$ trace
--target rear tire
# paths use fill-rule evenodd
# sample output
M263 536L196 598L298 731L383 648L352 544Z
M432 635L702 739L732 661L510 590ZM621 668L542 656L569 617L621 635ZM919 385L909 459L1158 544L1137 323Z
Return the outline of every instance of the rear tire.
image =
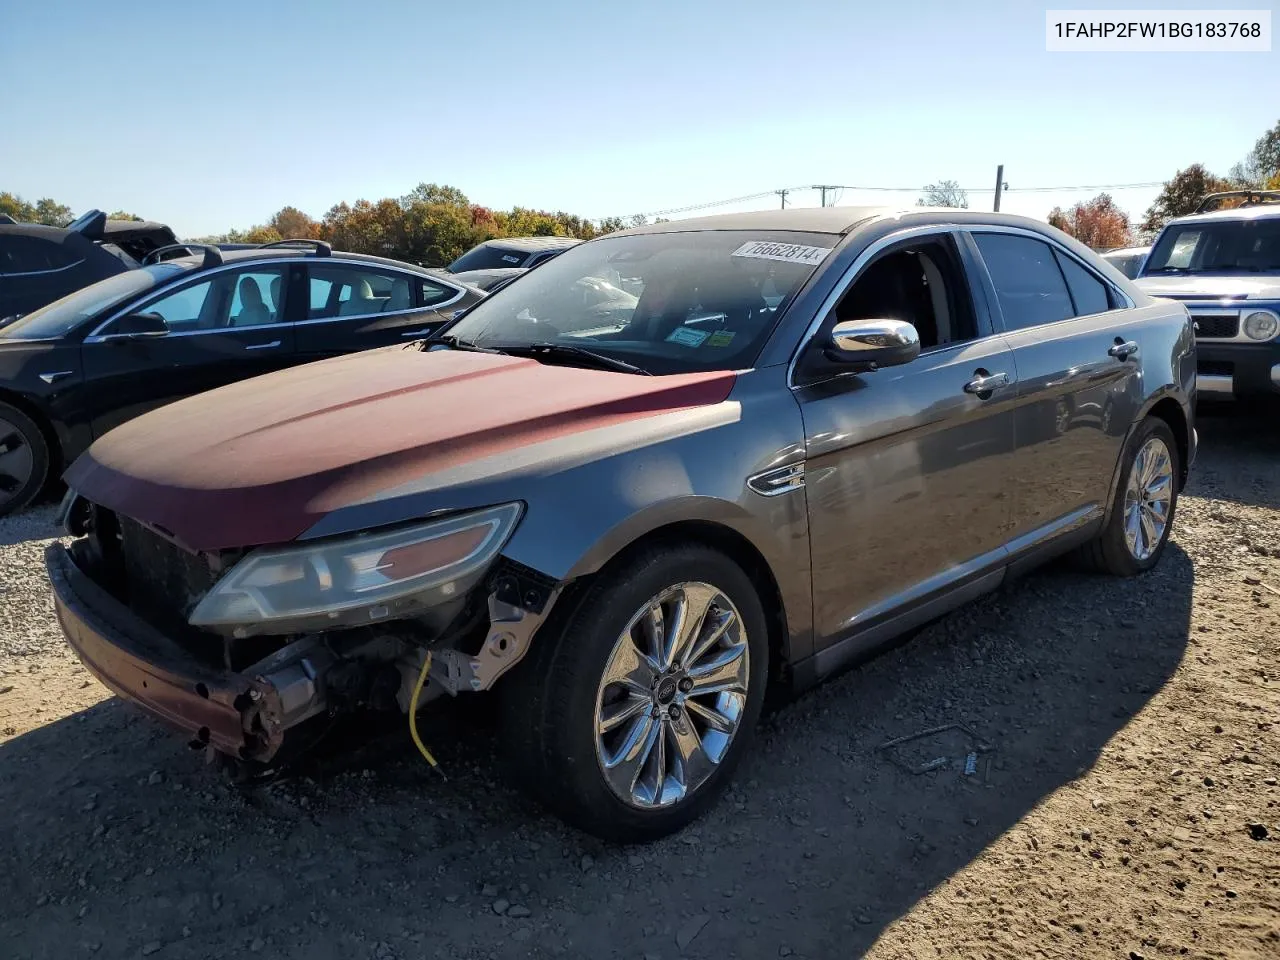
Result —
M572 608L548 624L502 688L504 744L522 784L568 824L607 841L628 843L652 841L675 832L701 816L724 789L751 742L764 699L769 657L766 616L752 581L736 563L714 549L690 544L649 548L598 576Z
M1125 449L1123 467L1107 525L1096 539L1080 547L1078 557L1087 568L1112 575L1129 577L1145 572L1157 564L1166 548L1175 517L1181 471L1178 448L1172 431L1166 422L1150 416L1134 432Z
M29 505L44 489L50 471L50 452L43 433L35 422L21 410L9 404L0 402L0 518Z

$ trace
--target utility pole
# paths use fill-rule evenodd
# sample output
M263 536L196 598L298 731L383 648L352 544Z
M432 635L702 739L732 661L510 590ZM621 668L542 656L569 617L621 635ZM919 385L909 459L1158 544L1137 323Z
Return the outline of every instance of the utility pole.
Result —
M834 192L839 189L837 186L831 185L815 185L811 188L821 191L821 201L820 205L823 207L827 207L828 191ZM833 206L834 204L834 197L833 199Z
M781 208L784 209L786 208L786 201L787 195L790 191L787 189L783 189L775 192L781 197Z
M998 165L994 197L994 211L999 213L1001 198L1002 191L1005 187L1003 176L1003 164Z

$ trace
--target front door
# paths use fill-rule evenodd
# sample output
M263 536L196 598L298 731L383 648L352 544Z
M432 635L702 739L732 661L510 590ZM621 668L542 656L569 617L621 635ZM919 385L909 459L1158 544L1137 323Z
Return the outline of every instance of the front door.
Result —
M1010 485L1016 376L1011 349L991 329L984 309L975 309L958 250L950 233L914 238L888 248L863 269L817 335L819 344L838 320L887 318L911 321L921 335L922 354L912 363L858 375L843 375L804 384L795 392L803 413L807 450L805 474L811 536L816 650L883 624L898 612L944 597L1000 567L1010 526Z
M298 351L308 361L429 337L452 318L450 305L459 299L461 291L442 282L436 282L419 275L371 265L336 262L308 262L309 301L305 319L298 326Z
M131 309L135 312L159 314L170 330L162 337L133 339L104 328L82 344L84 406L91 410L95 437L126 421L172 401L284 367L294 361L294 327L284 319L290 266L257 263L240 270L222 270L191 282Z
M1141 324L1122 309L1118 294L1076 258L1040 239L1026 235L985 229L971 234L987 273L998 317L1018 368L1016 436L1018 460L1013 510L1014 538L1027 547L1101 519L1128 429L1142 403Z

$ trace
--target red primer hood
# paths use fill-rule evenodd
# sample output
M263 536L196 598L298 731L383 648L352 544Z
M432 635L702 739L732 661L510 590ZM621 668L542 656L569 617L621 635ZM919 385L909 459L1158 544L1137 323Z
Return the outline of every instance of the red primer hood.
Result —
M67 484L86 498L121 514L164 529L191 549L205 551L285 542L295 539L327 513L418 477L479 458L564 434L726 400L736 376L719 372L654 377L542 364L534 360L454 350L423 351L394 347L303 365L173 403L122 425L96 442L66 473Z

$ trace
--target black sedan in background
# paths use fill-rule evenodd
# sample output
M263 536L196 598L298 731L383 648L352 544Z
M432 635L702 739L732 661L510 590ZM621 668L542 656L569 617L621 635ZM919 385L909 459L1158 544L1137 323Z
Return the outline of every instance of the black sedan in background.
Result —
M0 327L0 516L26 505L96 438L126 420L183 397L291 365L425 337L485 295L483 291L422 268L378 257L336 252L319 241L288 241L249 250L229 252L198 244L156 249L140 266L84 288Z
M91 210L66 228L15 222L7 216L0 218L0 320L35 310L88 285L134 268L155 249L178 243L169 226L146 221L113 220L100 210Z
M532 237L511 237L485 241L472 248L448 265L447 270L452 273L458 273L482 270L486 271L509 268L531 268L556 256L583 241L570 237L536 236Z

